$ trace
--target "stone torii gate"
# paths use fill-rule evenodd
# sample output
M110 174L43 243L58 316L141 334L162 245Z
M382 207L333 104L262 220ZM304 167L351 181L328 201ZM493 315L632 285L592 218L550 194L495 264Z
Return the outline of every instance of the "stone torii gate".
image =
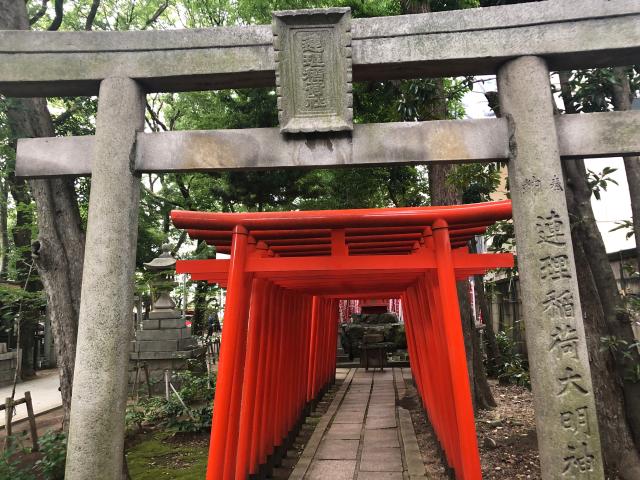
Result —
M573 157L636 155L640 153L640 112L554 116L548 71L635 64L640 56L640 4L635 0L550 0L546 2L462 11L352 20L345 8L275 14L274 27L250 26L195 30L128 32L0 32L0 92L9 97L99 95L96 136L19 140L16 171L21 177L92 175L66 479L118 479L122 459L126 378L140 173L151 172L443 162L484 162L508 159L521 283L526 293L523 303L543 478L603 478L601 451L562 179L561 160ZM352 125L351 81L463 75L497 74L503 119ZM143 133L144 93L278 85L281 129L265 129L156 133ZM555 342L562 342L564 354L556 355Z

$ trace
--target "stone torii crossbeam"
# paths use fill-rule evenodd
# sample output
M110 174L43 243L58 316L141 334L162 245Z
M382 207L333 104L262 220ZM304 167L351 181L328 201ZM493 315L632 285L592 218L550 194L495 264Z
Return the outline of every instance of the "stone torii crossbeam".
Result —
M640 112L554 116L548 71L634 64L640 56L640 4L635 0L553 0L528 4L407 16L348 20L346 12L332 11L321 21L292 11L284 28L302 28L304 35L274 48L274 36L268 25L192 30L133 32L0 32L0 92L10 97L99 95L95 137L19 140L16 171L23 176L92 175L66 479L118 478L122 459L126 378L140 177L141 172L198 171L296 166L311 167L323 166L508 160L521 282L526 295L523 302L543 479L567 478L567 465L586 465L571 478L603 479L602 459L562 177L561 160L572 157L640 154ZM336 120L322 133L282 134L276 129L262 129L144 134L144 93L277 85L285 120L290 118L286 103L307 87L312 93L302 99L315 114L334 114ZM503 119L350 126L350 82L497 73ZM305 85L281 79L287 58L305 71ZM340 58L335 64L318 91L319 71L309 69ZM567 355L556 355L553 345L558 341L568 344ZM332 53L325 58L312 56L327 47Z

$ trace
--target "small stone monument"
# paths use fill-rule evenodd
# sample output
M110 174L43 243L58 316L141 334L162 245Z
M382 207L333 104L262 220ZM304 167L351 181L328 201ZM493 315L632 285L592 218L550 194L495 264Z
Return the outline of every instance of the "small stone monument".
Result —
M162 255L143 265L147 270L156 274L151 283L156 295L149 318L142 321L142 329L136 330L130 360L139 364L146 363L152 383L159 381L163 378L165 370L175 371L187 369L187 360L195 357L203 352L203 348L198 346L196 340L191 334L191 328L187 326L181 312L175 309L175 303L170 296L170 292L175 285L174 278L176 261L171 252L171 246L165 243L162 247ZM158 391L164 389L164 385L160 385Z

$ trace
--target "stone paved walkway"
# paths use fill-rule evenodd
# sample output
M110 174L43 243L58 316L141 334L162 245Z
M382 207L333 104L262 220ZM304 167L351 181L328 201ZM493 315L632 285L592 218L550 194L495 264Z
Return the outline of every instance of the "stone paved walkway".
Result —
M407 411L396 407L397 392L404 396L404 380L400 369L388 369L383 372L366 372L362 369L352 369L347 375L345 381L330 408L317 427L290 478L303 480L396 480L424 478L424 464L418 450L412 424Z

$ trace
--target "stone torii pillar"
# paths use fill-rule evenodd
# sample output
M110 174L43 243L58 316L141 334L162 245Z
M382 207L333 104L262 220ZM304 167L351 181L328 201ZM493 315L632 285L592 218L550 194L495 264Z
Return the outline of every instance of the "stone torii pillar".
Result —
M498 86L502 113L508 119L510 132L510 153L509 174L518 257L519 276L524 293L523 307L542 474L543 479L604 479L603 467L598 427L572 244L549 78L549 71L544 60L538 57L521 57L506 64L498 71Z
M144 93L134 81L128 78L106 78L100 86L85 253L70 423L65 479L70 480L102 479L109 480L121 478L124 442L124 417L127 395L127 374L134 291L134 278L140 187L140 177L132 172L137 132L142 131L144 124Z

